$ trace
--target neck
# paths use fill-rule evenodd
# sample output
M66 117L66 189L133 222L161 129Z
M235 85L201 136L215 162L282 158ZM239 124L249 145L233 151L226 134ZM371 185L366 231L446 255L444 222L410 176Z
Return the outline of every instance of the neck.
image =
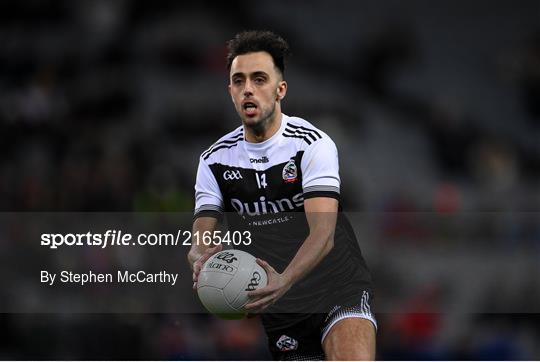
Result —
M254 143L259 143L267 140L273 136L279 129L281 125L282 117L281 111L277 110L276 111L273 117L270 117L266 120L255 126L246 126L244 123L245 138L247 142Z

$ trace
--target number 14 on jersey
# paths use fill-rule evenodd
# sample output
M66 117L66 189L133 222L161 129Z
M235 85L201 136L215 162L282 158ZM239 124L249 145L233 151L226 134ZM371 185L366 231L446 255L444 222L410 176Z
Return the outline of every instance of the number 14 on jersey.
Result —
M266 175L265 173L259 174L260 173L255 173L257 184L259 189L268 187L267 186L266 177Z

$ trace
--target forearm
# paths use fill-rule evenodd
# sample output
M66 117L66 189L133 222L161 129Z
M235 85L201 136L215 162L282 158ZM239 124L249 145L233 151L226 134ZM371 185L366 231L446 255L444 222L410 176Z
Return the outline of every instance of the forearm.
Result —
M334 236L337 218L337 200L326 198L313 198L305 201L306 218L309 225L309 235L297 252L295 256L283 273L289 285L292 285L301 279L311 271L330 251L333 247L334 243Z
M198 217L194 222L192 230L192 236L193 234L191 245L192 245L187 257L190 267L193 268L193 263L199 259L205 252L208 249L213 246L211 243L206 243L210 245L205 245L205 243L201 243L199 238L195 237L195 235L200 235L206 232L213 233L216 228L217 224L217 219L210 217Z
M263 266L269 277L269 282L266 287L253 291L249 292L249 296L256 299L245 307L251 311L259 311L263 310L275 302L297 282L304 277L316 267L330 251L333 247L333 243L337 217L337 211L338 207L337 200L330 198L320 197L305 200L304 205L307 221L309 225L310 233L301 246L285 270L280 274L264 260L258 260L259 265Z
M333 247L334 232L329 233L325 232L326 233L311 233L307 238L283 273L284 277L291 286L300 280L310 272L314 267L320 263Z
M285 293L298 281L312 270L328 253L331 249L333 245L333 229L326 229L332 231L325 232L325 229L320 229L316 232L310 232L310 234L298 251L293 259L283 273L280 274L264 260L258 260L259 265L263 267L267 273L269 282L267 286L257 290L247 293L250 297L255 299L244 307L249 311L254 312L260 312L275 302Z

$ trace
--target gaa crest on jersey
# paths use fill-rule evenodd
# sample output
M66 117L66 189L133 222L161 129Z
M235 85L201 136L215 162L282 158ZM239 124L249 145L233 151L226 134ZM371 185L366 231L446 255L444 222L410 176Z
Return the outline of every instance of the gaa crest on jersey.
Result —
M277 342L276 345L282 352L290 351L295 350L298 348L298 341L293 338L290 337L285 335L282 335Z
M294 159L291 159L284 167L282 173L283 180L287 183L289 183L297 181L297 176L298 174L296 165Z
M223 174L223 179L228 181L235 180L239 180L243 178L239 170L226 170Z

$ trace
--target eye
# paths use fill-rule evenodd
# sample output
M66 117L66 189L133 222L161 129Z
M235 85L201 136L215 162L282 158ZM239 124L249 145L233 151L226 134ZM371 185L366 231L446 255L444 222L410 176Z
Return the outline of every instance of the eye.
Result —
M243 82L244 81L240 78L234 78L232 81L233 85L241 85Z
M266 79L263 77L256 77L254 81L255 81L256 84L261 84L265 83Z

